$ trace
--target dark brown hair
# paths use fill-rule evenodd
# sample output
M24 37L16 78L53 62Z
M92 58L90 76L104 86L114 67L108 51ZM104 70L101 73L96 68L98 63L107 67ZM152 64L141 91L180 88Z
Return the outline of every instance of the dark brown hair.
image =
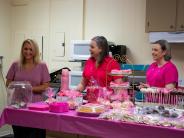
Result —
M171 59L171 49L169 43L165 40L159 40L151 44L159 44L162 50L162 51L166 51L166 55L165 53L164 58L167 62L168 61Z
M98 47L98 48L102 49L100 55L98 62L97 60L98 64L101 64L106 56L109 55L109 48L107 40L104 36L96 36L91 39L91 40L96 42Z

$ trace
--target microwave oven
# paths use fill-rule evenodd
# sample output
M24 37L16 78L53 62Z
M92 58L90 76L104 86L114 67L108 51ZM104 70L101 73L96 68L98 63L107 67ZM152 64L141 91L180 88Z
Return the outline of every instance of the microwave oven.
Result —
M73 40L71 41L70 50L70 54L69 58L71 61L80 60L87 60L90 56L89 47L90 49L90 40Z
M70 71L69 74L69 88L71 89L75 89L80 82L82 78L82 71Z
M71 41L70 50L70 55L69 57L70 61L75 61L79 60L79 61L83 60L87 60L90 56L89 47L90 49L90 41L92 40L73 40ZM126 61L120 59L121 57L126 55L126 49L127 49L125 45L116 45L112 42L110 42L108 41L109 48L109 52L111 52L113 57L120 57L116 60L120 63L126 63Z

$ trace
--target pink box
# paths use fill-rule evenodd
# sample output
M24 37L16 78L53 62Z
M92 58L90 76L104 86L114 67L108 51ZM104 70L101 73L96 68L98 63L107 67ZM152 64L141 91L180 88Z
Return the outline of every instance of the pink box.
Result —
M48 111L49 109L49 105L45 103L31 103L27 105L28 109L32 110L43 111Z
M52 112L58 113L67 112L69 111L69 106L67 102L54 102L50 104L50 108L49 111Z

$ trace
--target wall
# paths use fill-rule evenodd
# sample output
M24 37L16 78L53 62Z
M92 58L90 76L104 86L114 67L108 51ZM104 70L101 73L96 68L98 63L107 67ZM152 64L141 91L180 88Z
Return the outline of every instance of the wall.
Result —
M82 20L83 10L82 6L83 6L82 0L28 0L27 4L23 5L12 5L11 10L12 8L12 29L13 27L12 34L12 48L15 52L11 57L12 61L19 58L20 48L23 40L29 38L36 39L37 43L43 37L44 44L43 45L43 59L47 64L49 68L50 72L52 72L63 67L67 66L72 67L70 62L68 62L68 55L69 51L68 47L71 39L82 39ZM64 39L65 45L65 57L56 57L56 52L63 49L54 50L61 47L57 46L60 40L58 39ZM65 38L62 38L64 36L59 35L63 33ZM72 65L77 65L77 62ZM56 38L56 36L60 38Z
M128 56L133 62L134 63L150 63L151 59L150 54L150 48L148 42L148 37L144 30L145 12L145 0L115 0L117 1L111 0L99 0L101 1L96 0L90 1L92 0L87 0L86 5L86 38L90 38L93 36L98 35L102 35L106 36L108 40L115 42L117 44L123 44L127 45L128 49ZM144 50L144 56L140 56L140 52ZM94 9L95 6L95 11Z
M148 33L145 33L145 18L146 0L86 0L85 32L85 39L89 39L96 35L102 35L106 36L108 40L115 42L117 44L123 44L127 45L128 49L128 58L135 64L150 64L152 61L151 50L151 46L148 39ZM184 78L184 55L182 54L184 50L184 44L172 44L172 53L173 61L179 69L179 74L180 78Z
M184 53L183 55L184 49L184 44L171 44L171 49L172 59L174 63L175 63L179 71L179 78L184 80Z
M50 1L48 0L25 0L27 1L24 5L19 5L15 3L14 5L11 5L11 18L12 20L11 25L12 29L11 42L11 50L12 48L15 52L11 55L11 62L19 58L21 45L24 39L31 38L35 39L39 42L42 36L44 39L44 51L45 55L48 55L49 54L48 50L49 42L49 37L50 9ZM48 60L48 56L47 56L43 58L46 63ZM26 1L24 0L22 0L22 1Z
M64 37L65 48L64 55L66 56L62 57L54 57L55 53L54 51L50 53L49 57L50 71L53 71L59 69L63 67L68 67L72 69L77 68L79 68L80 64L72 62L68 62L70 49L69 48L71 40L78 40L82 39L83 15L83 0L51 0L50 7L50 40L49 51L52 51L52 47L53 47L57 45L59 40L57 40L56 35L63 32L65 36Z
M6 90L4 82L4 80L3 75L5 78L6 71L8 68L10 61L9 62L10 58L6 55L11 55L10 47L11 37L11 26L10 28L11 18L10 1L11 0L0 0L0 35L0 56L3 56L2 69L0 66L0 113L1 113L3 109L6 104ZM10 126L7 125L1 128L0 129L0 137L7 134L11 133L11 129Z
M37 36L43 35L45 40L44 55L45 53L44 61L48 63L51 72L65 66L68 66L73 69L78 68L81 64L68 62L68 57L70 40L75 39L90 39L96 35L102 35L106 36L108 40L116 43L117 44L123 44L127 45L128 49L128 58L135 64L148 64L152 62L151 51L151 47L148 40L148 35L145 31L145 16L146 0L78 0L28 0L28 4L23 6L11 6L12 14L11 16L12 20L11 29L12 27L11 48L16 52L10 57L11 61L12 61L19 57L19 51L22 40L28 36L32 35ZM53 58L54 54L53 55L52 49L56 44L55 36L57 32L64 32L65 36L66 52L66 56L62 58ZM177 46L173 45L172 50L173 60L179 68L180 76L183 77L184 75L182 67L183 63L183 56L181 53L184 49L184 45ZM84 5L84 13L83 10L83 3Z
M9 62L10 58L6 55L11 55L10 47L11 33L11 24L10 26L11 20L11 15L10 4L10 0L0 0L0 31L1 29L0 34L0 56L3 56L3 72L5 76L6 72L6 69L7 71L10 61Z

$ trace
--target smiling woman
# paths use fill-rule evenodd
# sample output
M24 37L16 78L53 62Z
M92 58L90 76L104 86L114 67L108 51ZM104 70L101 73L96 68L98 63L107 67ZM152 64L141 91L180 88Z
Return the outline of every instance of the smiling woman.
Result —
M120 76L114 76L108 75L112 70L117 69L115 70L120 70L120 66L118 62L116 60L109 56L109 48L108 43L105 37L103 36L96 36L92 38L90 44L90 49L89 49L91 57L85 62L85 64L83 72L81 81L77 87L77 90L82 91L87 87L89 86L93 86L106 87L109 89L110 89L110 82L112 82L112 81L118 84L122 83L122 77ZM128 96L127 92L124 92L123 99L127 99L128 101ZM97 92L93 91L93 94ZM89 98L86 99L89 100Z
M90 86L91 81L95 81L97 84L98 85L102 87L109 86L110 82L113 81L121 82L122 81L121 77L116 77L108 76L108 79L106 80L107 73L110 73L112 69L120 69L120 66L116 60L109 56L109 47L106 38L102 36L97 36L93 38L92 37L90 44L90 49L89 49L91 57L86 61L85 66L83 72L83 76L81 81L77 88L77 90L82 91L87 87L85 86ZM108 67L108 63L111 63L110 67L109 65Z
M20 54L20 60L13 63L10 68L6 77L7 78L6 85L7 86L13 81L29 81L32 86L33 98L33 102L43 101L43 98L42 93L47 89L49 85L50 77L46 64L41 62L40 59L39 51L37 43L31 39L27 39L23 42ZM14 138L23 138L27 137L32 138L45 138L46 133L45 130L41 129L32 128L17 126L13 126L14 136Z
M172 89L178 86L178 72L176 66L171 62L171 58L170 49L168 42L165 40L158 40L152 44L152 55L153 59L155 62L150 65L146 73L147 84L142 84L142 87L146 86L147 87L151 86L152 87L160 87L164 88Z

